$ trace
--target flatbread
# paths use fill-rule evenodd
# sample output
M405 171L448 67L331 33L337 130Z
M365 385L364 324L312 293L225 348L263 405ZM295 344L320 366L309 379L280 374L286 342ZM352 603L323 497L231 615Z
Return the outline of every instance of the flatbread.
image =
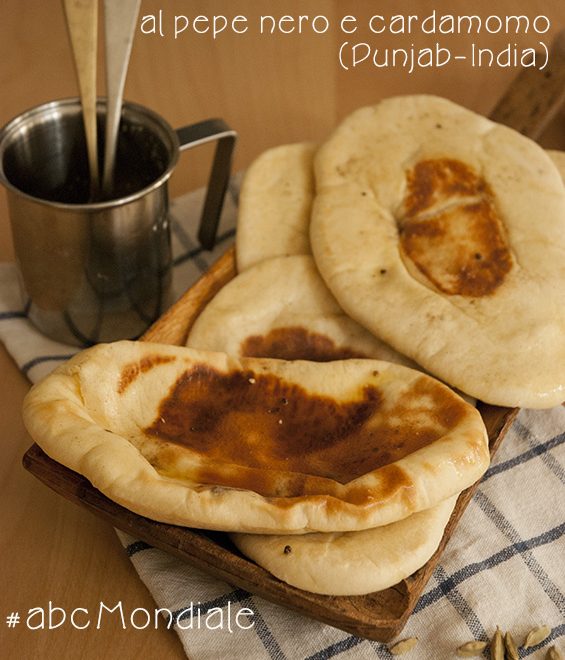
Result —
M391 98L374 107L363 108L347 118L317 153L315 161L317 192L312 214L311 243L318 269L345 312L376 335L444 381L477 398L496 405L548 408L565 400L565 191L560 175L548 155L532 141L444 99L427 96Z
M565 152L558 150L546 150L546 152L551 159L554 164L557 168L563 181L565 182Z
M237 260L239 273L265 259L282 256L311 254L309 234L310 212L315 194L313 164L317 145L313 143L296 143L272 148L261 154L252 164L248 170L242 186L238 219L237 248ZM558 168L563 179L565 179L565 152L547 149L548 154Z
M276 533L359 530L393 522L434 505L474 483L489 465L488 439L480 414L445 386L423 374L401 366L374 360L350 360L321 363L242 358L167 345L125 341L93 347L72 358L31 390L24 401L23 416L30 435L52 458L80 473L109 498L138 513L163 522L219 530Z
M415 367L414 363L392 349L347 316L339 306L319 275L311 256L299 255L265 260L251 267L225 285L198 317L187 337L187 345L197 349L224 352L239 356L276 358L290 360L298 359L320 361L353 358L375 358Z
M452 497L436 506L385 526L356 532L307 534L298 536L276 535L230 534L231 539L241 552L281 580L300 589L320 594L338 596L362 595L389 588L414 573L428 561L437 549L456 502L457 497Z
M276 147L261 154L249 167L243 181L239 199L236 251L238 272L242 272L263 259L293 254L310 254L308 226L314 190L313 157L316 146L311 143L300 143Z

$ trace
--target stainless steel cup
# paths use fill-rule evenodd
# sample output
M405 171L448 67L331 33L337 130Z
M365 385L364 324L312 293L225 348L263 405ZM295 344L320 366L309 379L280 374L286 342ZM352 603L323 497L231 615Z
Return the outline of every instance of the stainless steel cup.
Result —
M38 106L12 120L0 132L0 181L6 186L15 251L29 318L44 334L59 341L82 346L104 341L138 337L158 317L169 302L172 264L170 243L168 181L182 150L213 140L218 141L200 225L199 239L205 248L212 248L230 172L231 157L236 135L222 120L209 120L174 131L160 115L140 105L124 103L116 159L114 190L108 199L90 200L88 163L80 103L78 99L67 99ZM98 136L104 136L105 101L98 101ZM98 153L105 151L100 143Z

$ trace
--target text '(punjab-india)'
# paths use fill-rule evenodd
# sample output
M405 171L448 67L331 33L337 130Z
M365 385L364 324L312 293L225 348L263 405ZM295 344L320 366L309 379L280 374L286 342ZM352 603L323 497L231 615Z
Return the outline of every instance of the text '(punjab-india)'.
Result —
M547 15L442 14L435 10L425 14L402 14L359 16L349 14L337 17L320 14L314 15L273 15L269 14L195 15L174 14L162 9L155 13L141 16L139 30L146 37L169 37L174 40L186 39L201 40L242 39L252 34L264 39L322 39L329 36L337 46L336 57L341 68L347 70L370 66L376 69L395 68L411 73L418 69L442 68L459 63L474 67L532 67L542 70L548 65L550 54L546 41L553 25Z

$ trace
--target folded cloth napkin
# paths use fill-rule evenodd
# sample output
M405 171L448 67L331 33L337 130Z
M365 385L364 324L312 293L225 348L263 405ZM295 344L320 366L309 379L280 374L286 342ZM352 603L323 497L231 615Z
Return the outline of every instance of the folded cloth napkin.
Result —
M554 644L565 651L565 412L563 406L547 411L521 411L451 539L427 587L399 639L415 636L420 641L407 657L435 660L453 657L455 648L471 639L488 640L497 627L511 631L519 644L530 629L544 624L552 628L549 637L537 647L520 650L520 657L527 657ZM195 660L246 658L250 660L266 658L391 658L390 645L368 641L297 614L216 579L158 549L118 531L119 536L138 573L153 595L158 607L173 612L173 625L189 657ZM31 381L36 381L77 351L45 338L28 322L18 289L14 264L0 264L0 339ZM175 290L180 296L233 241L239 178L234 177L220 226L218 244L212 253L200 250L194 234L202 198L201 192L182 197L172 204L172 227Z

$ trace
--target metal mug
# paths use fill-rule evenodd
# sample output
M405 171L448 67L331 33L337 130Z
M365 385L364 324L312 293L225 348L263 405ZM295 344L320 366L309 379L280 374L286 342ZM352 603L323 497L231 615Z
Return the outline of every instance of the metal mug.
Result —
M138 104L124 103L121 120L115 169L116 179L111 198L89 202L89 171L80 100L66 99L38 106L13 119L0 132L0 180L6 188L14 246L28 317L45 335L62 342L82 346L104 341L138 338L169 304L172 267L169 217L168 181L182 150L218 140L199 229L199 240L206 249L213 247L222 204L229 179L232 153L236 135L222 120L213 119L175 130L158 114ZM97 109L98 135L104 136L105 100L99 100Z

